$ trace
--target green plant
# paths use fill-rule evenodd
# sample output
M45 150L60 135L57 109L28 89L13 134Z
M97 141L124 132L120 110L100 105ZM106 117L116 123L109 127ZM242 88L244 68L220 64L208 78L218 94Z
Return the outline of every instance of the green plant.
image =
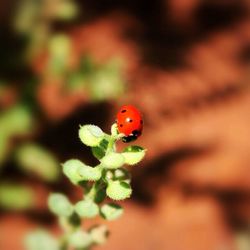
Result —
M61 152L56 152L42 144L40 138L46 137L47 128L54 125L54 121L59 122L64 120L79 108L91 103L114 100L123 94L125 84L122 60L116 57L101 63L92 55L85 52L76 50L76 44L80 38L73 36L71 30L75 28L77 17L81 16L81 8L77 1L71 0L58 0L54 1L42 0L37 1L31 0L21 0L16 2L12 1L9 7L14 9L3 24L4 36L2 50L4 54L0 62L3 73L0 77L0 184L4 181L7 185L0 186L0 208L11 210L31 210L37 208L36 191L30 186L39 178L43 183L43 187L48 183L58 182L60 178L60 160L57 156ZM12 179L12 174L5 176L1 175L9 166L18 171L18 178ZM21 207L14 198L22 198L23 190L27 190L30 195L26 195ZM55 25L60 23L60 28L55 30ZM83 21L80 26L89 25ZM31 181L22 181L28 177ZM14 193L17 195L9 195L9 192ZM37 176L34 181L32 176Z
M86 219L95 217L99 215L107 220L114 220L118 218L122 215L123 209L120 205L114 202L106 202L105 198L107 197L114 201L124 200L130 197L132 193L132 189L130 185L131 179L129 172L122 166L125 164L134 165L140 162L144 157L146 150L141 147L135 145L126 147L122 152L118 152L116 148L116 142L120 140L124 135L118 133L117 125L113 124L111 128L111 135L105 133L98 127L94 125L85 125L80 127L79 132L79 137L82 142L91 148L93 155L99 160L99 164L94 167L89 166L77 159L73 159L66 161L63 165L63 172L74 185L79 185L84 191L83 199L74 204L62 193L52 193L48 199L48 205L50 210L57 216L64 233L58 241L51 235L45 231L39 231L29 235L26 242L29 250L42 249L41 245L51 250L74 249L89 249L95 245L103 244L107 240L108 231L105 225L99 225L84 230L81 226L81 219Z

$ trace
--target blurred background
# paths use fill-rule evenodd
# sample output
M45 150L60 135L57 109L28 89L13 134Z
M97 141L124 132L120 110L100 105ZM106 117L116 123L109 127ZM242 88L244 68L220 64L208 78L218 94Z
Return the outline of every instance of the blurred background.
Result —
M132 199L122 203L125 208L124 216L116 221L108 223L101 219L91 220L89 224L98 222L108 224L111 234L107 244L96 249L129 250L250 250L250 17L250 2L246 0L122 0L118 1L106 0L93 1L89 0L22 0L16 1L0 0L0 204L0 250L23 250L23 237L35 228L45 227L56 235L60 233L55 217L48 211L46 200L50 191L59 191L67 193L73 202L81 197L81 191L71 185L61 173L60 163L70 158L79 158L90 165L95 163L88 148L81 144L77 137L79 124L94 123L108 132L120 105L131 103L142 111L145 122L143 135L135 142L148 149L146 159L139 165L131 169L133 178L132 185L134 189Z

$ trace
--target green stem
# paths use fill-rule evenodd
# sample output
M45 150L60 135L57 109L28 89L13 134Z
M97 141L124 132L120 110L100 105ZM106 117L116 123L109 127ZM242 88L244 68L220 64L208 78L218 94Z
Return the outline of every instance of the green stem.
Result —
M85 198L88 198L92 200L95 200L96 196L98 193L99 192L104 188L105 188L106 184L105 185L104 179L103 179L99 180L100 181L94 183L88 192L85 196Z
M117 138L114 136L110 136L107 148L105 155L106 155L112 151L114 150L114 145L116 141Z
M60 245L59 249L62 250L68 250L68 244L66 235L62 236L64 237L61 237L60 241Z
M94 183L87 194L86 193L85 198L90 198L88 199L94 200L94 198L96 194L96 183Z

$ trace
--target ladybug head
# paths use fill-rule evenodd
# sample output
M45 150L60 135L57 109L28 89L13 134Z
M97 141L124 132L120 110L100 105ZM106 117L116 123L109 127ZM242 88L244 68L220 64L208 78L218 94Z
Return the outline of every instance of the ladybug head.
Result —
M126 143L136 140L141 134L141 132L137 130L134 130L130 135L126 136L125 135L122 139L122 141Z

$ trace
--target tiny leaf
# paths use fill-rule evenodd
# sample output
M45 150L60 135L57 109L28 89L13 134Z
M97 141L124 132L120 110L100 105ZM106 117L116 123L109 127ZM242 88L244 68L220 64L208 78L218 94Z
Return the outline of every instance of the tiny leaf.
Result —
M54 194L50 194L48 201L48 205L50 210L55 214L59 216L64 216L68 217L72 215L73 211L73 207L68 199L65 195L58 193L52 193Z
M80 180L92 181L96 181L100 179L101 177L101 167L92 167L85 165L82 166L78 168L78 172L82 179Z
M98 146L102 140L103 140L105 135L103 131L97 126L93 125L85 125L81 127L80 126L79 133L79 137L80 139L85 145L93 147Z
M98 225L100 226L96 226L90 229L90 234L94 242L95 243L100 245L105 243L107 239L109 233L106 225Z
M88 218L92 218L99 214L99 208L97 204L95 203L90 199L86 199L86 200L79 201L75 206L76 213L81 217Z
M101 161L104 166L108 169L115 169L121 167L124 163L125 160L122 154L113 152L111 152L103 158L102 161Z
M111 203L107 204L106 204L101 207L101 214L105 219L110 220L114 220L120 217L123 213L123 208L117 204Z
M123 181L130 179L130 175L128 171L124 168L118 168L120 169L116 169L114 172L114 176L113 179L116 180L125 180Z
M69 245L78 249L79 248L85 248L89 247L92 243L92 237L87 233L83 231L78 230L71 234L69 238Z
M117 127L117 123L114 123L111 127L111 133L113 136L117 136L119 133Z
M122 154L125 159L125 163L129 165L134 165L138 163L142 160L145 155L146 150L139 146L130 146L126 148L125 149Z
M127 183L123 181L109 181L108 186L106 190L107 195L112 199L115 200L123 200L130 197L132 193L132 191L131 186Z

